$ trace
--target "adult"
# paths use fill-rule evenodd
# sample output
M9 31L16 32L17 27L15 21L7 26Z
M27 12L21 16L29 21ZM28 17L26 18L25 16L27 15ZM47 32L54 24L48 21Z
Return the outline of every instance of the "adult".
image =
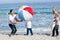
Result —
M55 36L55 32L56 32L56 36L60 35L59 34L59 30L58 32L59 28L59 15L55 7L53 7L52 11L53 9L54 19L52 23L53 23L52 34L52 36Z
M15 34L17 30L15 24L18 24L16 23L21 21L23 20L19 20L17 19L15 13L14 15L14 10L12 9L10 10L9 21L9 27L10 27L12 31L10 35L11 37L11 35L15 35Z

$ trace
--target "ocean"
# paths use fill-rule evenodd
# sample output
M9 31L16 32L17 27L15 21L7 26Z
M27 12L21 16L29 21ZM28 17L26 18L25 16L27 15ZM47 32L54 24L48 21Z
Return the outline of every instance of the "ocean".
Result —
M60 13L60 2L53 2L51 3L18 3L4 4L0 4L0 32L10 32L11 30L8 24L9 24L8 21L9 23L8 18L9 14L8 14L10 10L10 9L14 9L15 11L15 13L18 13L18 10L20 6L27 5L32 7L34 11L34 15L32 19L31 18L32 24L32 28L34 33L40 33L45 32L49 32L49 31L51 27L51 24L50 26L52 19L53 21L53 17L52 8L55 7L57 8L58 13ZM20 21L17 25L16 23L17 31L17 32L21 32L22 34L22 32L26 32L25 23L26 25L25 21L21 22ZM17 15L18 14L16 14L16 15Z

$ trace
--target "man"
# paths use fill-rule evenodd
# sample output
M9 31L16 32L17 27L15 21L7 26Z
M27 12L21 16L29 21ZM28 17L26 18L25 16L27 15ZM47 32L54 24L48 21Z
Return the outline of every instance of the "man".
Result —
M15 34L17 30L15 24L17 24L17 22L21 22L23 20L19 20L17 19L15 13L14 15L14 10L12 9L10 10L9 21L9 27L10 27L12 31L10 35L8 36L14 35L15 35Z

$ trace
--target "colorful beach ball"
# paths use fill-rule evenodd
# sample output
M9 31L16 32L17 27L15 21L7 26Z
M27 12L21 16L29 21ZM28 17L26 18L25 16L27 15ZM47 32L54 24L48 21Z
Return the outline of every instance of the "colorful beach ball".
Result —
M21 8L20 6L18 13L18 17L22 20L29 20L33 17L34 13L32 8L29 6L22 6Z

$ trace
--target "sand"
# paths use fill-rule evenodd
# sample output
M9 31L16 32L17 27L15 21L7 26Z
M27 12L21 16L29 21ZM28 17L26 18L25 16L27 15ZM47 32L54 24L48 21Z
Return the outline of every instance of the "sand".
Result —
M0 40L60 40L60 36L55 37L57 36L53 37L50 35L43 35L35 34L31 36L31 35L26 36L28 35L12 35L10 38L9 35L4 34L0 34Z

